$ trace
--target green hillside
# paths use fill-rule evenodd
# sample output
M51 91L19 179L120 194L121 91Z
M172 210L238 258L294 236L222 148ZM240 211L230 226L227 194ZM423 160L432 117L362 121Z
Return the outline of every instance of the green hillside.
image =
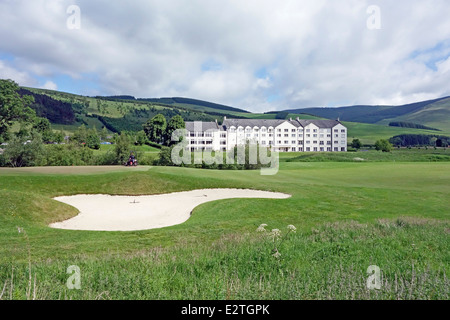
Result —
M394 118L380 121L379 124L387 124L391 121L403 121L426 125L433 128L437 128L444 131L450 131L450 98L446 98L427 105L417 111Z
M185 121L222 121L225 116L231 118L274 119L284 112L251 113L240 109L193 99L181 98L138 99L130 96L98 97L90 97L50 90L31 88L23 88L37 94L46 95L56 100L62 101L70 104L75 112L75 121L71 123L53 123L53 129L62 130L66 133L71 133L83 123L86 127L101 129L104 125L112 132L119 132L123 130L139 131L148 119L159 113L165 114L166 119L178 114L182 116ZM357 106L337 108L311 108L285 112L286 118L315 119L334 119L339 118L348 128L348 138L350 143L353 138L358 138L365 144L374 144L377 139L388 139L396 135L409 134L418 134L435 135L437 131L410 128L390 127L389 123L393 121L401 121L420 124L441 130L438 134L450 136L450 98L444 98L401 106Z
M362 105L334 108L311 108L288 110L290 112L302 112L330 119L339 119L343 121L388 125L391 121L404 121L423 125L445 131L450 131L450 97L437 99L397 106L376 106Z

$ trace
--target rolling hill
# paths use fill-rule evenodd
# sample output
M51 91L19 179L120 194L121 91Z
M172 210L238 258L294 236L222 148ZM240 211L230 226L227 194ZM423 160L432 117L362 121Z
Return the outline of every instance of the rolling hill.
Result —
M364 105L350 106L335 108L317 108L291 109L286 111L294 113L306 113L330 119L339 119L343 121L366 123L372 124L389 125L390 122L397 121L402 121L419 124L445 131L450 131L450 96L442 98L397 106L376 106Z
M37 104L35 108L41 116L46 116L51 121L53 129L62 130L67 133L71 133L82 124L90 128L95 127L99 129L106 127L112 132L119 132L124 130L137 131L142 130L142 124L155 115L161 113L168 119L177 114L182 116L185 121L223 121L223 117L236 118L263 119L274 119L281 114L285 114L285 118L318 119L340 119L349 129L348 138L350 142L354 138L359 138L365 144L372 144L378 139L388 139L394 136L404 134L415 134L434 135L436 131L412 128L392 127L388 125L391 121L414 123L441 130L440 134L450 136L450 97L421 102L400 106L370 106L366 105L335 108L312 108L262 113L253 113L237 108L195 99L181 98L155 98L137 99L132 96L106 96L90 97L57 91L22 87L22 89L30 91L36 95ZM73 113L72 121L56 121L63 111L69 114ZM46 100L43 96L50 97Z

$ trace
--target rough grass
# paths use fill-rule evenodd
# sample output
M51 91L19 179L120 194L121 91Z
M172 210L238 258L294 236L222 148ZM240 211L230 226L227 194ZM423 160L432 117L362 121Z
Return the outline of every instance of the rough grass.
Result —
M151 248L127 255L112 254L101 259L79 257L72 260L62 260L29 265L0 266L0 277L3 281L3 299L214 299L281 299L286 300L309 299L440 299L445 300L449 299L448 258L448 223L424 219L401 218L393 220L381 220L374 224L361 224L356 222L332 223L297 234L291 233L278 248L281 254L280 259L272 256L273 242L268 233L260 234L255 231L241 235L223 237L209 245L199 242L194 245L180 244L169 249ZM372 264L381 268L381 290L371 290L367 289L367 269ZM65 272L70 265L76 265L80 268L81 290L69 290L66 285L70 275Z

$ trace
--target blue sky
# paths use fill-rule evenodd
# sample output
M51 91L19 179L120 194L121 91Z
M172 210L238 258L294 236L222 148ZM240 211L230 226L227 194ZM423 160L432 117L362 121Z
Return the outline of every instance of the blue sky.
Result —
M110 95L129 94L138 97L156 97L181 96L211 101L258 112L296 108L361 104L402 104L450 95L450 23L448 17L450 2L446 0L379 0L375 1L355 0L282 0L192 0L188 2L181 0L89 1L83 0L0 1L0 78L9 78L24 86L39 87L87 95ZM378 6L380 15L375 16L368 8L372 5ZM79 15L69 7L75 4L79 10ZM378 20L379 28L369 24Z

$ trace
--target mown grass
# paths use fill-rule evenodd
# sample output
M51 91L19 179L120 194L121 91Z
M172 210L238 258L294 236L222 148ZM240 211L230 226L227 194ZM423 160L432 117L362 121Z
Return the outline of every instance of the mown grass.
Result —
M419 149L415 148L410 149L404 148L399 149L395 148L389 153L373 150L362 150L355 152L319 153L286 153L280 154L280 160L290 162L392 162L396 161L401 162L446 162L450 161L450 149L446 148L426 148Z
M5 299L73 299L352 299L448 299L449 245L449 225L448 196L450 192L449 163L423 163L375 162L371 163L331 162L282 162L279 173L274 176L261 176L258 171L224 171L161 167L154 167L145 172L129 170L94 174L32 174L16 170L0 172L0 294ZM77 214L74 208L52 200L54 196L84 193L127 194L151 194L217 187L222 188L249 188L290 193L293 197L283 200L257 199L232 199L206 203L196 208L188 222L168 228L134 232L97 232L58 230L47 227L48 223L66 219ZM284 231L289 223L298 228L280 247L281 261L272 256L270 240L263 241L255 230L262 222ZM369 265L378 265L383 273L383 288L379 291L370 291L365 287L366 271ZM65 284L69 276L66 271L71 264L81 267L82 290L68 290Z

